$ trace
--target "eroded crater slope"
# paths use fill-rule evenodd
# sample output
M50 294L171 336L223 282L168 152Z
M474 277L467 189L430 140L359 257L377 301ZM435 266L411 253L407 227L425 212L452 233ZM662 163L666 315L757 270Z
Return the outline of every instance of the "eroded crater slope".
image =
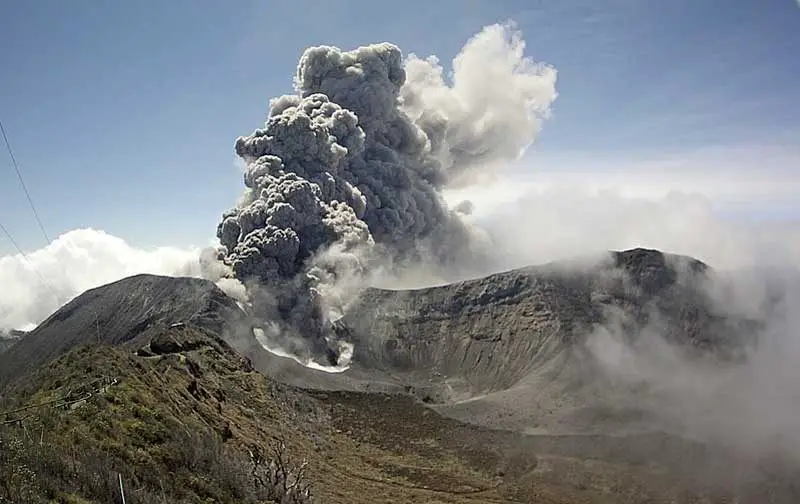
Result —
M451 285L404 291L370 289L351 307L341 323L355 342L355 361L360 367L392 374L408 384L424 401L435 403L440 411L474 422L515 429L597 430L608 417L628 425L651 422L637 405L636 389L613 382L590 349L599 329L612 330L632 345L654 333L692 358L713 358L730 363L743 349L758 323L721 313L707 294L708 266L694 259L643 249L613 252L607 259L555 263L511 271Z

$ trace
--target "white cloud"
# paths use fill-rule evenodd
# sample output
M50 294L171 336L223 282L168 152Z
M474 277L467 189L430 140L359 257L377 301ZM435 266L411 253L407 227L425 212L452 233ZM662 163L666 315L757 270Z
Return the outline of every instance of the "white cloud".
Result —
M706 150L678 155L633 159L591 158L578 156L553 158L532 156L492 184L448 193L446 197L452 203L467 199L474 203L474 217L488 228L508 257L501 267L544 262L587 252L641 246L694 256L719 268L733 268L755 264L778 263L800 265L800 222L782 221L773 214L792 212L800 218L800 205L795 200L800 191L800 182L794 174L800 165L800 152L777 149L751 149ZM772 219L747 220L747 216L771 215ZM724 218L725 214L737 214L739 218Z
M661 197L630 196L619 190L602 190L582 189L569 186L556 186L527 192L513 202L496 206L493 212L480 218L506 254L504 267L543 262L602 250L644 247L694 256L718 268L728 269L756 265L796 263L800 257L800 226L793 223L735 221L724 219L715 214L710 200L702 195L673 192Z
M564 155L532 154L507 171L505 176L497 179L491 185L450 192L449 199L467 198L475 201L477 213L491 214L498 205L519 199L522 195L556 189L597 192L610 190L626 198L660 199L672 192L703 195L718 212L743 208L754 211L782 206L796 205L800 213L800 204L796 204L796 194L800 193L800 180L795 176L800 168L800 149L783 147L745 146L732 148L709 148L682 153L638 154L627 153L615 155L587 153Z
M86 290L138 273L198 275L199 269L197 262L200 249L190 248L161 247L149 250L135 248L121 239L95 229L78 229L63 234L46 247L27 254L27 260L19 254L0 257L0 329L17 328L28 328L40 322L63 304Z

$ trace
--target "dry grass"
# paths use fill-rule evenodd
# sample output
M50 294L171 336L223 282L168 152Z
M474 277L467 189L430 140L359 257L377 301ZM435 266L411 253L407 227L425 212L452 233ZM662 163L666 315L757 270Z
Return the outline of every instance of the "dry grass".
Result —
M80 502L119 503L121 499L117 478L121 475L124 481L126 504L212 502L304 504L311 502L311 488L305 477L305 464L294 465L281 440L275 440L269 450L254 446L248 453L266 451L266 458L248 456L215 433L202 430L193 431L175 430L152 442L150 449L116 443L117 449L113 450L111 440L97 447L92 442L81 445L65 441L57 429L67 413L49 411L29 418L24 424L5 427L0 433L0 503L29 504L44 502L76 503ZM56 425L56 433L51 431L53 421Z

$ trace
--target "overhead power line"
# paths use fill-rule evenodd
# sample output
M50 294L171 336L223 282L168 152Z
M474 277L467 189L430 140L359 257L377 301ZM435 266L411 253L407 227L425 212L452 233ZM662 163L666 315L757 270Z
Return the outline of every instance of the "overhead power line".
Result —
M55 295L56 292L52 285L33 264L6 227L0 221L0 230L8 239L23 259L28 265L37 275L48 289Z
M51 241L45 229L26 185L22 176L21 171L14 155L4 127L0 119L0 132L2 135L7 150L20 183L23 189L36 220L41 231L46 240L46 244L49 244Z
M27 256L5 226L0 222L0 229L16 249L21 256L27 260Z

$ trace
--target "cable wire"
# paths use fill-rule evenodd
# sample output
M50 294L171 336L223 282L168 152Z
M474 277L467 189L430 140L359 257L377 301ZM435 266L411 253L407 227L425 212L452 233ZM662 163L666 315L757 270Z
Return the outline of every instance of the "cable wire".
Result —
M45 229L22 176L21 171L14 155L4 127L0 119L0 133L1 133L9 155L12 161L12 164L32 210L39 227L46 240L46 244L52 243Z
M13 237L5 226L0 222L0 229L16 249L27 261L27 257L19 245Z
M5 235L15 248L20 255L28 265L37 275L48 289L54 294L57 294L53 286L41 273L33 264L6 227L0 221L0 230Z

